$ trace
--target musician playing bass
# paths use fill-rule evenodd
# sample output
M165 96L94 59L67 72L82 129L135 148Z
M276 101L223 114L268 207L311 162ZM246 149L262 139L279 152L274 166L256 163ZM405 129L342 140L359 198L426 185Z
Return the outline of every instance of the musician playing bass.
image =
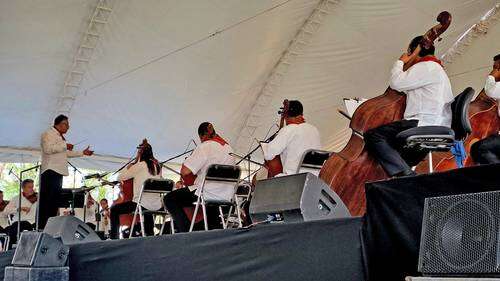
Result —
M163 198L164 204L169 212L173 216L175 226L177 232L189 232L190 220L184 211L184 207L192 207L197 200L202 183L203 184L204 178L209 166L213 164L235 165L235 159L230 155L233 151L229 144L217 134L212 124L208 122L199 124L198 133L201 143L184 162L181 168L181 175L182 181L176 184L177 189L169 193ZM218 228L217 209L207 208L208 223L210 228Z
M303 114L303 106L299 100L290 100L288 103L288 110L284 113L286 126L282 128L271 142L267 143L262 142L261 145L265 160L271 160L278 155L280 155L283 168L282 173L277 175L278 176L294 174L296 173L304 152L310 149L320 149L321 147L320 135L318 129L314 126L308 123L306 123Z
M403 120L390 123L367 131L364 135L367 150L382 166L390 176L406 176L415 174L410 167L419 163L426 155L426 151L407 150L403 148L403 144L397 142L396 135L405 130L419 126L451 126L451 103L454 97L451 88L450 81L439 60L434 55L435 49L433 45L422 47L423 36L418 36L411 41L407 53L404 53L394 65L391 71L390 86L394 90L406 93L406 107Z
M122 203L113 205L110 209L110 233L109 235L111 239L118 239L118 231L120 224L120 215L133 213L136 208L142 186L145 181L150 178L157 179L161 178L161 168L158 161L155 159L151 145L146 140L145 139L142 144L138 147L136 161L129 164L126 169L122 170L118 176L118 181L123 181L133 179L133 197L132 201ZM143 209L155 211L161 209L161 202L158 197L151 194L144 194L141 200L141 204ZM144 222L145 234L149 236L154 234L154 228L153 215L147 212L144 216Z
M500 163L500 135L496 134L488 137L475 143L471 147L471 156L476 163L481 164L489 164ZM493 69L490 74L487 78L486 83L484 88L487 95L492 98L497 100L497 102L500 102L500 54L494 57L494 62ZM500 114L500 106L499 108L499 116Z

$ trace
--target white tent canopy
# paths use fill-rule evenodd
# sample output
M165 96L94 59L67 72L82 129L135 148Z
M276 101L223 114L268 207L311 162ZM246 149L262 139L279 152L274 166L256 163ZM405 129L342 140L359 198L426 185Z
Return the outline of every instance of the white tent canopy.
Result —
M254 139L262 139L278 117L276 112L284 98L301 100L305 107L306 120L319 128L325 149L339 149L349 133L347 121L336 112L345 97L371 97L381 94L386 87L390 67L413 37L422 33L435 24L435 16L444 9L453 14L453 23L437 47L440 54L451 48L463 34L497 4L498 0L350 0L324 1L286 0L215 0L195 1L116 0L107 3L112 9L100 32L92 58L84 70L83 79L67 112L70 118L71 128L67 138L72 143L82 142L80 149L89 143L101 157L74 162L81 166L108 169L132 154L137 144L145 137L151 142L159 159L164 159L183 151L190 140L195 139L198 123L205 121L214 122L217 131L241 153L248 151ZM50 126L57 113L66 111L61 103L65 81L98 0L1 0L0 5L0 133L0 161L34 161L38 156L40 134ZM498 27L492 25L490 34L477 39L449 65L449 73L465 73L453 78L455 92L469 84L479 89L488 69L472 70L490 64L492 56L498 52ZM271 91L263 88L269 82L276 65L283 65L283 55L298 42L297 36L318 7L323 16L300 49L295 52L279 82Z

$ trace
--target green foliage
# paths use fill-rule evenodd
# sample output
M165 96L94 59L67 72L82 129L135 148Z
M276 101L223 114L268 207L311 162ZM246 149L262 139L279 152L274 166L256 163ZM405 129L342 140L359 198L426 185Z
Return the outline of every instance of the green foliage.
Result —
M20 172L23 170L31 168L37 165L37 163L0 163L0 188L4 193L4 198L7 200L17 195L19 188L19 182L15 175L19 176ZM100 173L100 171L81 169L82 175L78 172L74 173L72 168L70 168L69 176L64 178L63 184L63 188L69 188L85 186L99 186L91 192L93 199L99 200L103 198L112 199L113 189L108 186L100 186L98 179L92 179L82 182L83 175L93 174L96 173ZM35 169L23 174L23 179L33 179L35 183L35 189L38 189L39 183L39 170ZM110 175L106 175L105 179L110 180ZM8 174L12 168L12 174Z

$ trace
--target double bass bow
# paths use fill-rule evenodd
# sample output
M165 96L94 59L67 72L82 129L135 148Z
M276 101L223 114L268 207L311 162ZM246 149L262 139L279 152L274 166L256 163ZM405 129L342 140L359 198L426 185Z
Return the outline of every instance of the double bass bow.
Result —
M366 201L364 187L366 182L387 178L388 176L379 163L366 152L363 134L369 130L402 119L406 104L406 96L390 88L389 88L381 95L368 100L363 103L357 108L352 117L350 122L350 126L352 133L348 143L340 152L332 154L326 162L320 172L320 178L326 182L341 198L348 208L352 215L356 216L363 215L366 209ZM437 20L439 23L426 32L420 44L421 48L428 48L449 26L451 22L451 13L444 11L438 15ZM405 71L409 66L404 67Z

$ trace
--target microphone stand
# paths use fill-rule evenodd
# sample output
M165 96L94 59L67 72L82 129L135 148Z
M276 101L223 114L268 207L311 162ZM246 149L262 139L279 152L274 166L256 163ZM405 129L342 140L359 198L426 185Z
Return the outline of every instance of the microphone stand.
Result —
M22 190L23 174L29 171L37 169L41 166L37 165L35 166L21 171L19 177L19 185L18 202L18 206L17 213L18 217L17 234L17 238L18 244L20 239L21 231L21 211L22 197L21 199L22 194ZM37 230L38 228L38 209L37 207L36 224ZM39 202L36 203L39 205Z

